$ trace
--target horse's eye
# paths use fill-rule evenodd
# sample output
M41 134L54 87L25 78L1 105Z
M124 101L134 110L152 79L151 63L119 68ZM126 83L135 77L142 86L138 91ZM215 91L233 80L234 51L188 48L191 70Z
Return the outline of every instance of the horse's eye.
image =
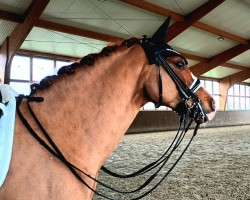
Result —
M176 67L178 67L180 69L184 69L185 68L185 64L184 61L180 61L180 62L175 63Z

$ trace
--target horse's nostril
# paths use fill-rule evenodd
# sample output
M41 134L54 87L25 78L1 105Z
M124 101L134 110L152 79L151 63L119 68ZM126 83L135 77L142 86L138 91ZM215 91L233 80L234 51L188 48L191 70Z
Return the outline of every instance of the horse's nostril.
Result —
M212 100L211 106L214 112L216 109L216 104L215 100Z

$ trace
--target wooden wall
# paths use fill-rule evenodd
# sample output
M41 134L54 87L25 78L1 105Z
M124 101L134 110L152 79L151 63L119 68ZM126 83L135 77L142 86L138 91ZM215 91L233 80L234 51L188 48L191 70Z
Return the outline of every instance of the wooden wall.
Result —
M179 119L176 113L169 111L140 111L130 127L127 132L128 133L152 132L157 131L163 131L174 130L178 129L179 121ZM243 125L250 124L250 110L248 111L217 111L215 118L211 121L201 125L202 128L218 127L225 126Z

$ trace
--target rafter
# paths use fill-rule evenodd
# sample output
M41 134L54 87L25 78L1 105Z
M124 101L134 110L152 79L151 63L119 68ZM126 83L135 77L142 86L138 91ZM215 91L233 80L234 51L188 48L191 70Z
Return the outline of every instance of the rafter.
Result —
M14 55L20 47L27 36L33 27L36 20L39 18L43 11L46 7L50 0L35 0L37 1L33 1L27 10L24 15L25 17L23 23L17 24L14 29L10 35L9 40L7 51L8 49L8 51L6 59L5 74L5 83L9 83L10 75L10 67L11 61Z
M74 62L79 61L81 58L69 56L59 55L48 53L41 52L35 51L26 50L22 49L19 49L17 52L17 54L30 56L35 57L42 57L54 59L61 60L69 61Z
M179 22L174 23L173 25L169 27L167 37L167 41L169 41L171 40L184 31L191 26L196 22L199 20L214 9L219 5L225 1L226 0L212 0L208 1L202 5L186 16L185 17L185 21Z
M199 56L194 55L181 52L178 52L182 55L187 59L188 59L201 62L208 62L209 60L209 59ZM243 71L245 71L249 69L249 67L241 66L243 65L234 64L226 62L219 65L221 66L230 68L237 69Z
M194 55L182 52L178 52L187 59L188 59L196 61L203 62L207 61L207 58L206 58L199 56Z
M204 23L198 21L194 23L193 26L202 30L216 35L221 36L225 38L229 39L236 42L240 44L249 44L249 41L248 40L238 36L222 30Z
M219 65L220 65L242 53L250 49L250 44L246 45L240 44L219 54L215 56L214 56L207 61L201 62L191 67L190 66L190 70L195 74L193 75L199 76L209 71Z
M137 7L160 15L163 16L170 16L176 21L182 22L186 20L185 19L184 16L180 14L161 7L143 0L139 1L129 0L119 0L123 2ZM198 21L194 23L191 25L197 28L213 34L218 35L231 40L237 42L241 44L248 44L248 40L233 34L227 32L204 23ZM22 17L24 16L16 14L0 10L0 18L8 21L12 21L18 23L22 22L23 21Z
M228 63L225 63L221 64L221 66L230 68L239 70L244 71L250 70L249 69L249 67L242 66L237 64Z
M33 1L29 7L27 12L26 17L23 23L19 24L17 24L15 28L12 32L10 36L10 43L9 48L10 54L12 54L16 51L18 50L18 49L22 44L24 40L27 36L33 27L36 20L39 18L43 11L46 7L50 0L36 0L38 1Z
M185 20L183 16L182 15L167 9L156 5L146 1L142 0L138 1L132 0L120 0L120 1L137 7L143 9L166 17L171 16L174 20L179 21L183 21Z
M242 71L229 76L225 77L219 81L224 82L229 82L231 87L232 85L237 84L249 78L250 78L250 67L248 70Z
M36 21L34 25L38 27L52 30L66 33L90 38L108 42L117 44L121 43L124 39L117 37L96 32L87 30L86 29L78 28L71 26L61 24L40 19Z
M24 19L24 16L22 15L9 12L8 11L0 10L0 19L1 19L17 23L22 23Z
M119 0L123 2L137 7L154 13L165 17L170 16L176 21L182 22L186 20L185 19L184 16L177 13L161 7L154 4L152 4L144 0L137 1L131 0ZM248 41L245 39L230 33L226 32L222 30L211 26L201 22L197 21L198 22L193 23L193 26L197 28L208 32L217 35L219 35L225 38L232 40L241 44L248 44Z

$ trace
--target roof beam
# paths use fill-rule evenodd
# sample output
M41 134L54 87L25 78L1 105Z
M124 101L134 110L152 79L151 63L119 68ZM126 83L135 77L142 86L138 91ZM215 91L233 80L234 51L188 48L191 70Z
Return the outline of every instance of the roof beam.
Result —
M203 57L190 54L181 52L178 52L187 59L188 59L201 62L207 62L210 60L208 59ZM246 67L241 65L229 63L225 62L227 63L223 63L219 65L221 66L230 68L237 69L243 71L250 69L248 68L250 67Z
M180 14L169 10L148 2L144 0L139 1L129 0L119 0L121 1L128 4L138 7L138 8L146 10L165 17L171 16L173 20L181 22L185 21L185 17L184 16ZM237 42L241 44L248 44L248 40L245 39L232 34L219 29L206 24L198 21L194 22L193 25L191 25L197 28L213 34L218 35L231 40Z
M30 56L35 57L42 57L54 59L68 61L72 62L76 62L80 60L81 58L69 56L60 55L48 53L33 51L21 49L20 48L17 52L17 54Z
M201 22L198 21L194 23L193 26L204 31L226 38L236 42L240 44L248 44L249 42L248 40L243 38L230 33L214 27L207 24L205 24Z
M206 60L208 59L203 57L190 54L178 51L179 53L187 59L193 60L196 61L203 62L208 61Z
M169 41L171 40L184 31L191 26L196 22L199 20L214 9L219 5L225 1L226 0L212 0L208 1L193 11L186 16L185 17L185 21L179 22L174 23L173 25L169 27L167 37L167 41Z
M46 7L50 0L35 0L37 1L33 1L29 7L25 15L26 15L24 22L16 25L15 29L12 32L10 36L10 44L9 46L10 56L17 51L22 44L25 39L33 27L35 22L40 16Z
M132 0L120 0L120 1L130 5L132 5L139 8L155 13L166 17L171 16L174 20L179 21L185 21L184 16L175 12L171 11L167 9L156 5L143 0L138 1Z
M221 66L235 69L243 71L245 71L249 70L249 67L247 67L235 64L229 63L224 63L222 64L221 65Z
M237 84L249 78L250 78L250 67L248 70L242 71L229 76L225 77L220 80L222 82L229 82L231 87L233 85L236 84Z
M216 55L211 58L207 61L201 62L191 67L190 66L190 70L194 73L195 76L199 76L222 64L229 60L246 51L250 49L250 44L246 45L240 44Z
M24 16L22 15L9 12L8 11L0 10L0 19L2 19L13 22L18 23L22 23L24 19Z
M123 2L137 7L160 15L163 16L170 16L176 21L182 22L186 20L185 19L184 16L178 13L169 10L148 2L141 0L142 1L126 0L119 0ZM213 34L218 35L231 40L237 42L241 44L248 44L248 40L230 33L226 32L222 30L198 21L196 21L191 25L197 28ZM20 23L23 21L23 15L19 15L14 13L12 13L5 11L0 10L0 18L9 21Z
M33 1L27 10L24 14L25 18L23 22L16 25L14 29L10 35L8 45L8 57L6 57L5 76L4 81L5 83L9 83L10 77L10 67L12 59L14 55L20 47L27 36L33 27L35 22L40 16L46 7L50 0L35 0L37 1Z
M40 19L36 21L34 25L38 27L52 30L66 33L90 38L107 42L118 44L119 44L125 39L117 37L91 31L84 29L79 28L61 24Z

